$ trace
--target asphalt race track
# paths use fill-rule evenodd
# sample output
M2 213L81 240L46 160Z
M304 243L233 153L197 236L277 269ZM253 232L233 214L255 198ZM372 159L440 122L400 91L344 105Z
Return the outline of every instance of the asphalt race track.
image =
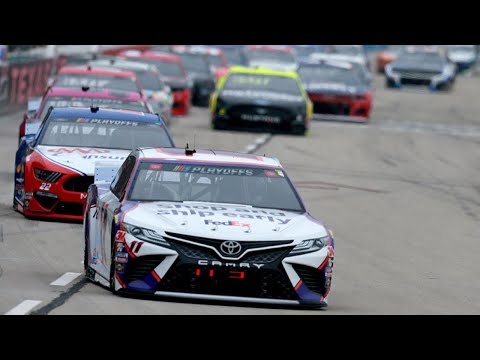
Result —
M17 134L21 113L11 113L0 117L0 314L204 314L480 314L480 308L480 247L477 242L480 237L480 104L478 97L480 77L459 77L453 92L449 94L389 90L383 89L383 78L377 77L373 119L369 125L315 121L307 138L282 135L270 137L257 133L233 132L215 132L209 128L208 110L195 108L190 116L174 119L171 131L178 146L193 145L195 133L197 147L255 152L279 158L297 185L311 213L333 229L336 241L335 265L329 309L320 311L173 300L139 299L113 296L108 290L83 280L83 245L81 224L26 220L12 209L13 176Z

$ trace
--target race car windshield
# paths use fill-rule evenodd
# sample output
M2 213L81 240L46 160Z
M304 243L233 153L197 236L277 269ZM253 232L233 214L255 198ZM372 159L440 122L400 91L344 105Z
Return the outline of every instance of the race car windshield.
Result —
M217 67L223 67L225 66L222 60L221 56L217 55L208 55L208 60L210 64L211 65Z
M250 61L269 61L285 63L295 63L295 58L293 54L289 52L283 51L275 51L255 50L251 50L246 53Z
M441 56L437 53L433 52L414 52L410 53L404 53L398 58L397 62L405 62L422 63L430 65L442 65L444 61Z
M140 72L136 72L137 77L143 89L148 90L155 91L159 91L163 89L162 83L159 78L158 76L159 75L152 72L144 71L138 71Z
M131 60L143 63L154 65L160 73L161 76L170 77L185 77L181 67L178 63L171 61L165 61L157 59L143 59L145 58L136 59L132 58Z
M38 140L38 145L51 146L78 147L97 148L118 149L131 150L140 147L172 147L173 145L162 123L157 124L125 120L86 118L75 118L55 118L50 120L45 130Z
M282 76L247 74L231 74L228 78L222 90L243 90L266 91L287 94L301 95L301 91L297 82L296 79L288 77Z
M55 86L62 87L75 88L79 89L83 86L87 86L93 89L112 89L136 92L140 90L136 84L135 79L124 77L89 74L60 74L55 82Z
M297 56L302 57L307 57L314 53L322 52L322 50L321 46L299 46L295 48L297 55Z
M333 51L331 52L344 55L349 55L356 56L363 55L363 51L361 47L362 46L350 45L335 45L332 49Z
M180 55L182 60L187 71L188 72L198 73L205 74L210 74L209 65L207 59L203 54L197 54L185 53Z
M460 52L475 53L475 46L473 45L449 45L447 48L449 52Z
M253 207L284 210L289 211L304 212L304 209L292 185L282 170L272 169L192 164L142 162L137 171L129 196L129 200L136 201L167 201L180 202L189 201L228 204L249 205Z
M149 112L149 111L144 102L140 100L129 100L106 98L93 98L83 97L61 96L51 96L46 101L39 118L42 120L48 111L50 106L57 107L90 107L92 104L101 108L120 109L144 112Z
M241 65L242 66L246 64L246 60L244 55L240 49L223 49L226 58L229 66Z
M314 83L340 83L347 84L353 86L359 85L362 83L361 78L357 72L353 70L344 69L331 66L303 66L297 71L302 80L305 84Z

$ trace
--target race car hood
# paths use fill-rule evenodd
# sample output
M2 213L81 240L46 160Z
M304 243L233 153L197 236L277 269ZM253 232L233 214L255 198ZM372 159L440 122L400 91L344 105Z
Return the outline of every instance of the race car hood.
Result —
M301 95L296 95L269 91L251 90L223 90L220 94L221 99L229 104L250 102L254 103L258 103L262 105L277 105L281 104L285 105L287 103L293 105L304 103L305 99Z
M307 92L312 94L321 94L350 95L364 94L369 88L364 85L353 86L343 83L317 83L311 82L304 85Z
M82 173L88 176L93 176L95 171L95 161L124 161L132 151L126 150L92 148L46 146L41 145L36 148L37 152L50 161L62 166Z
M293 71L297 70L297 64L293 63L289 63L279 62L264 60L251 60L249 63L251 68L252 67L260 67L283 71Z
M306 239L327 236L327 232L324 226L312 220L308 215L280 210L253 208L249 206L238 206L225 204L151 202L147 203L140 203L134 210L127 212L123 221L131 225L153 230L159 233L166 232L209 238L258 241L282 240Z
M420 62L416 61L406 61L398 60L391 64L391 69L394 71L413 71L436 72L440 73L444 70L444 66L440 64L436 64Z

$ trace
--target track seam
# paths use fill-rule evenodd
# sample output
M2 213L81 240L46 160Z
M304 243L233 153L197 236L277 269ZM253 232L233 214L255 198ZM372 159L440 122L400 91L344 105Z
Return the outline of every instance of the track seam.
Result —
M75 294L83 288L88 282L84 277L69 289L61 294L50 302L44 306L37 310L32 312L31 315L48 315L52 311L57 308L61 306Z

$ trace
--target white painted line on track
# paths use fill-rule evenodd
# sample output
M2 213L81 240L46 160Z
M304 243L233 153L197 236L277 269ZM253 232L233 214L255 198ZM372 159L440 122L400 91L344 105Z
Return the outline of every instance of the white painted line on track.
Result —
M263 145L270 139L271 135L272 134L268 135L264 135L255 139L254 143L247 145L244 150L245 153L251 153L255 151L255 150L259 148Z
M13 308L4 315L25 315L42 302L43 301L33 300L25 300L20 303L20 304Z
M50 284L50 285L57 286L66 286L79 276L82 274L78 273L67 272L59 278Z
M254 150L257 146L252 144L250 145L249 145L245 148L245 152L248 153L249 153Z

